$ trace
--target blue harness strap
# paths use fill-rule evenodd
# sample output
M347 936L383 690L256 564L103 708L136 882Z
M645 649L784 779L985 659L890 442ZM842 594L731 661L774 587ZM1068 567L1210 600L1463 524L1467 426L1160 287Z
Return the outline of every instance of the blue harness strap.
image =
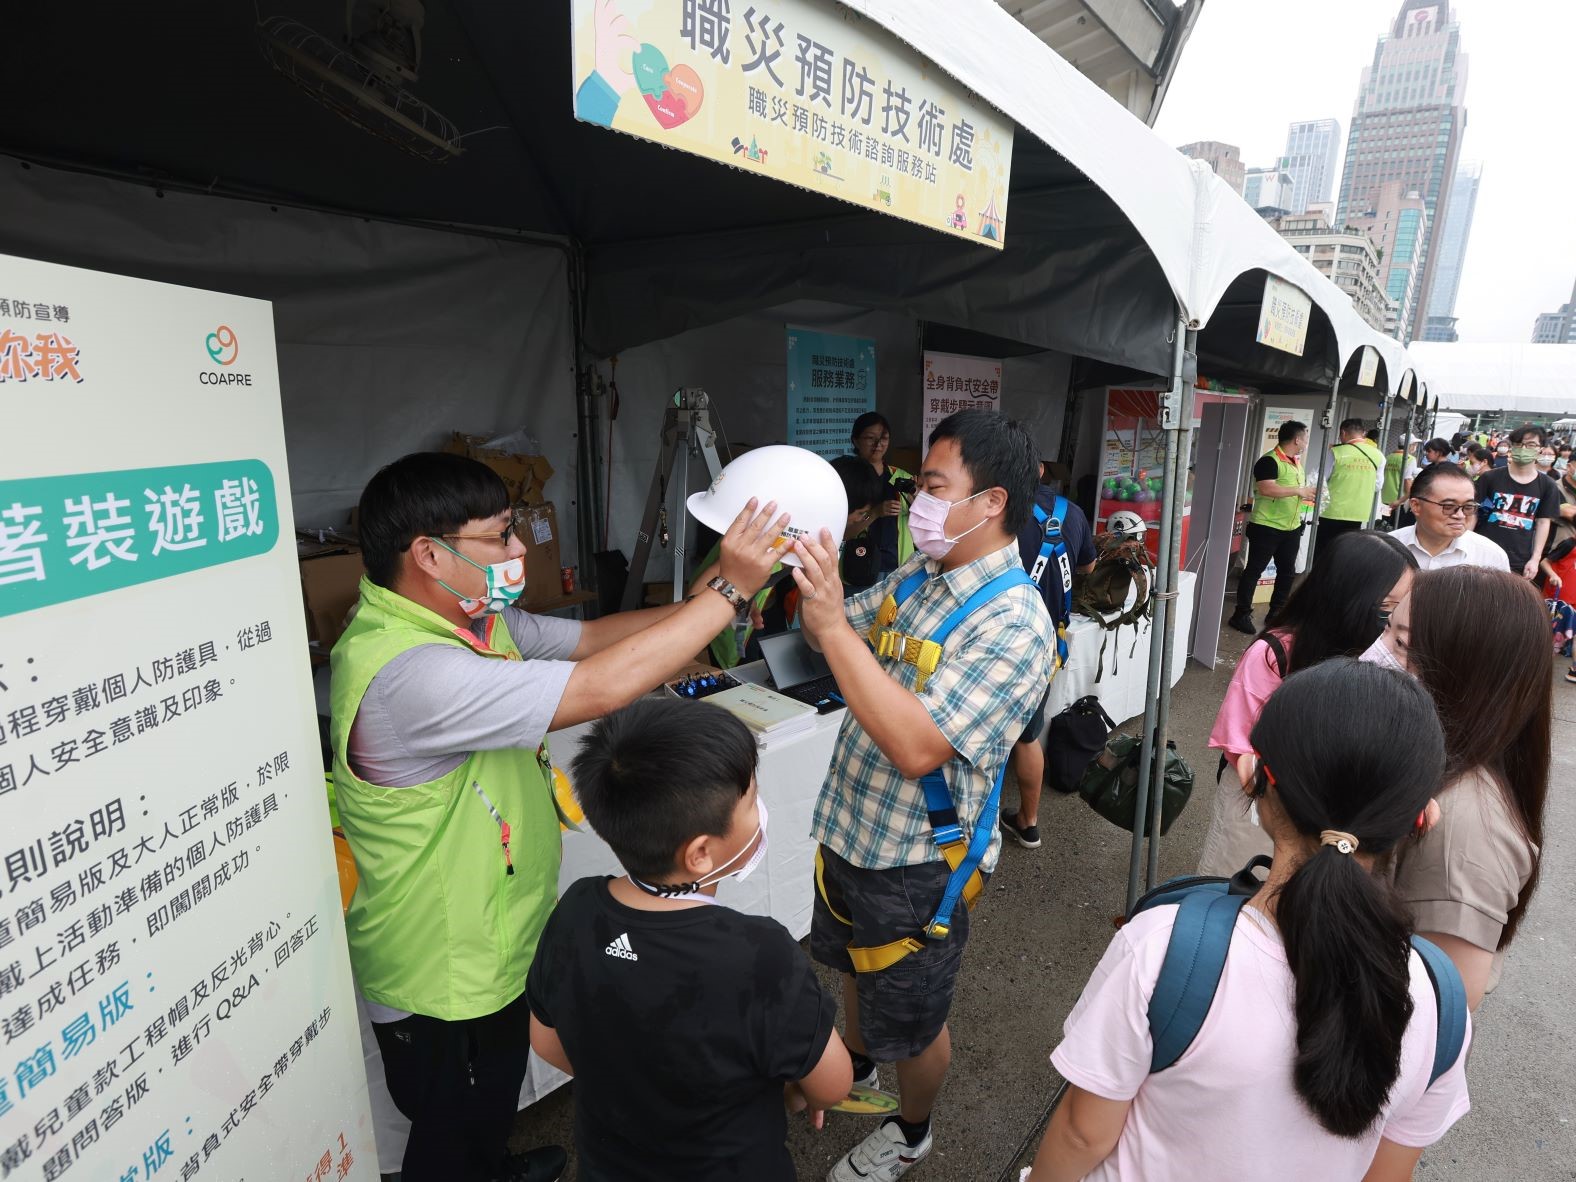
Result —
M943 939L949 933L953 911L982 861L995 832L1005 769L1003 764L975 822L965 854L954 865L940 904L924 931L928 938ZM948 789L941 766L920 777L933 838L950 864L954 859L947 854L963 841L963 830L953 797ZM984 584L957 608L951 612L929 639L943 646L952 633L971 614L1015 586L1035 586L1022 567L1014 567ZM892 595L899 608L927 579L923 565L904 579Z
M1066 630L1070 620L1072 605L1072 569L1067 547L1062 531L1068 508L1066 497L1058 495L1049 513L1037 503L1033 507L1033 514L1043 530L1039 553L1030 572L1030 578L1038 587L1052 561L1057 565L1053 577L1058 580L1060 610L1055 613L1054 623L1056 627L1058 668L1065 666L1068 654Z

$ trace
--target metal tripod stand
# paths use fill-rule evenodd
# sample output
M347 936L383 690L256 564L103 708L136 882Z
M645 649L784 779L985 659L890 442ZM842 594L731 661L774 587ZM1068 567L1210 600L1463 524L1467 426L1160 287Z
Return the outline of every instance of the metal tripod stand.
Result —
M665 549L673 535L669 525L669 486L677 489L678 503L673 512L678 522L677 539L674 546L673 579L674 602L681 602L686 591L685 512L684 502L688 495L689 462L692 452L704 458L710 480L716 480L722 468L716 449L716 432L712 423L709 395L701 388L683 388L677 392L664 414L661 450L653 473L620 610L630 610L640 606L653 539ZM672 479L676 462L677 480Z

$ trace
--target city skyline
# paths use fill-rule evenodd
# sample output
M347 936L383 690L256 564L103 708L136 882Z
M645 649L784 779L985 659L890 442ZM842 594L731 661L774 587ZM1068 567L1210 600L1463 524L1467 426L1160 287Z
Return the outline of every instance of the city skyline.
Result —
M1475 221L1462 264L1456 312L1463 341L1525 341L1536 316L1567 301L1576 257L1576 228L1566 220L1529 218L1517 198L1531 191L1533 172L1560 191L1576 186L1576 160L1548 150L1547 125L1535 112L1564 109L1562 45L1576 43L1576 7L1547 0L1525 0L1513 22L1487 0L1450 0L1471 56L1470 126L1461 145L1461 158L1481 162L1488 176L1478 198ZM1317 20L1297 25L1293 35L1285 23L1267 19L1263 0L1210 0L1190 41L1155 129L1171 144L1212 139L1238 145L1245 165L1264 168L1285 154L1289 124L1337 116L1349 118L1363 68L1372 64L1376 39L1391 31L1401 0L1327 0ZM1277 81L1271 90L1256 90L1254 102L1243 102L1242 70L1254 64L1274 64Z

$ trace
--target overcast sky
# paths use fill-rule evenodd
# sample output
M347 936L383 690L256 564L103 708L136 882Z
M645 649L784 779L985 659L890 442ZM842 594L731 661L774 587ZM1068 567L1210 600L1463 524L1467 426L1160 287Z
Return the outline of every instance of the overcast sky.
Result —
M1481 161L1485 167L1456 307L1462 340L1530 342L1534 318L1566 302L1576 277L1576 220L1569 211L1576 194L1576 159L1569 124L1572 107L1570 51L1576 44L1576 3L1568 0L1452 0L1469 66L1465 99L1468 115L1461 159ZM1292 121L1332 117L1349 133L1361 68L1370 63L1377 38L1389 29L1401 0L1206 0L1155 128L1173 146L1204 139L1238 144L1246 166L1268 166L1284 151L1287 126Z

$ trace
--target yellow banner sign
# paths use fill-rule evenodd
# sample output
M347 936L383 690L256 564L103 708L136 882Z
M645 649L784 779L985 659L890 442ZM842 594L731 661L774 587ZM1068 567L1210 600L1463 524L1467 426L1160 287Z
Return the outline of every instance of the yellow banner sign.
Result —
M1004 240L1014 125L872 21L828 0L572 0L576 118L849 201L855 204L1000 248Z

